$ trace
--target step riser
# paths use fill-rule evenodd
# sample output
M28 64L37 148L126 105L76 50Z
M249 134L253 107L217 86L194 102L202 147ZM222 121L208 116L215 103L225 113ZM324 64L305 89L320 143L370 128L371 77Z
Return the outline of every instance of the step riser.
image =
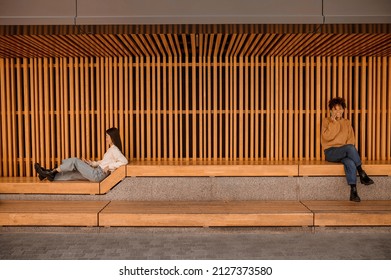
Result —
M34 195L1 194L0 199L54 199L69 200L73 199L86 200L102 200L107 199L112 200L151 201L192 200L196 201L201 200L345 200L349 199L350 189L344 177L230 177L190 177L186 178L176 177L131 177L125 179L121 182L113 189L105 195ZM364 200L391 200L391 177L385 177L373 177L375 184L370 186L364 186L358 182L358 189L360 197Z

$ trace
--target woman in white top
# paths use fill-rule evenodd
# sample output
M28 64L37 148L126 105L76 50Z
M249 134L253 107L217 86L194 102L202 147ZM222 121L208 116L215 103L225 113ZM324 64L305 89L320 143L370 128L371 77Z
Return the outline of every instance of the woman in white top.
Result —
M76 158L72 158L64 159L59 167L49 170L42 167L36 162L34 166L39 176L40 180L44 180L46 177L49 181L80 180L88 180L94 182L100 182L120 166L126 165L128 161L122 153L122 144L118 129L114 127L106 130L106 143L109 147L109 148L104 155L102 160L98 161L83 160Z

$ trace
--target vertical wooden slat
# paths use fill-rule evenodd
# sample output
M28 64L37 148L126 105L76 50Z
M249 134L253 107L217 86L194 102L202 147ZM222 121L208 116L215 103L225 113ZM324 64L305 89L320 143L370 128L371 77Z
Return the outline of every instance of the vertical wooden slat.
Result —
M305 135L305 150L304 148L305 153L304 157L308 159L312 158L311 157L310 155L311 147L310 138L312 138L311 131L310 123L311 117L311 107L312 103L311 92L310 93L311 87L311 63L310 59L312 58L307 57L305 60L305 82L306 80L305 87L305 129L307 133Z
M124 57L123 74L124 87L123 88L124 100L124 104L123 109L124 107L123 136L124 134L123 143L123 150L125 157L129 158L130 162L132 160L131 153L132 146L130 146L132 132L129 120L131 114L129 106L130 92L130 86L131 82L129 76L129 57Z
M295 56L294 61L294 82L295 80L294 87L294 110L295 114L294 127L294 157L295 160L299 159L299 139L300 135L299 130L299 120L301 117L299 109L299 96L301 95L299 89L299 58Z
M133 71L134 67L133 66L133 59L134 58L130 57L128 67L129 71L128 75L129 79L129 126L130 130L129 137L129 150L130 148L129 156L132 160L135 156L134 150L134 146L135 142L134 141L135 137L134 132L134 110L133 97L135 94L134 86ZM160 117L159 120L160 122ZM159 126L159 121L158 124Z
M304 83L303 78L304 68L303 59L301 56L299 59L299 158L301 161L304 157L305 150L304 147L304 137L303 133L305 133L304 128L304 117L305 113L304 108L304 101L303 101L305 94Z
M388 117L387 118L387 137L388 141L387 146L387 160L391 159L391 113L389 108L391 108L391 57L388 57L386 61L387 61L387 93L386 91L387 99L387 109L388 107L387 113Z
M381 132L383 131L381 125L381 103L382 99L381 80L382 77L381 72L382 68L381 67L381 58L377 57L376 80L376 110L375 108L376 116L376 122L375 147L375 151L376 159L380 159L381 157Z
M140 116L140 86L140 77L139 79L140 73L140 58L136 56L135 63L135 88L134 92L135 98L135 105L134 103L135 111L135 122L136 120L135 127L135 138L136 152L135 156L138 160L142 159L141 153L142 153L141 149L140 136L141 138L140 125L140 121L141 123Z
M268 160L272 157L270 153L271 148L272 144L270 132L272 126L271 109L272 111L271 105L272 101L271 100L271 96L272 96L271 92L273 92L272 85L271 85L274 78L272 69L271 64L272 58L268 57L266 59L266 80L266 102L265 106L266 110L266 144L265 142L266 150L265 159Z
M11 100L9 117L10 117L11 128L12 128L10 136L10 142L11 160L10 165L12 172L11 171L11 176L16 176L17 170L17 143L16 136L17 132L16 119L16 94L17 94L15 86L15 59L11 59L10 71L10 75L9 78L11 83L10 87L11 95Z
M146 113L145 111L146 121L146 158L151 160L152 156L152 139L151 126L152 128L151 121L151 57L147 56L149 57L146 57L145 72L145 81L146 86L145 91Z
M255 64L255 60L253 55L250 58L250 89L250 101L249 99L250 105L250 144L249 142L250 148L250 153L249 157L250 159L254 159L256 158L255 151L256 140L255 139L256 127L255 123L256 111L255 92L259 92L255 90L255 86L256 82L255 75L256 75L254 70L257 68Z
M6 127L6 87L5 66L5 59L0 58L0 89L1 119L1 132L2 162L2 172L3 176L7 176L8 174L7 152L7 148Z
M385 57L381 58L381 73L379 73L379 76L381 80L381 109L379 109L379 111L381 115L381 137L379 137L379 139L380 143L379 148L381 152L379 159L384 160L388 159L387 158L387 87L386 89L387 83L387 59L388 58ZM389 142L389 137L388 140Z
M25 160L24 149L25 145L23 139L24 135L23 130L24 132L23 121L23 108L22 95L23 91L22 70L22 59L18 58L16 61L16 78L17 82L16 93L18 102L17 103L17 111L18 139L15 139L17 148L17 156L18 162L19 174L16 172L13 176L26 176L25 171L25 165L24 158ZM0 126L0 135L2 134ZM0 66L0 74L1 72L1 64ZM1 88L0 93L1 95ZM50 142L53 143L53 141ZM1 135L0 138L1 140ZM1 151L0 154L1 156Z
M255 57L254 62L254 66L255 70L254 75L255 88L254 86L255 104L255 110L254 115L255 113L254 132L255 138L254 143L255 147L254 148L254 157L255 159L262 158L260 151L262 149L262 145L260 139L263 138L260 134L259 123L260 125L260 116L263 115L261 110L260 103L260 98L263 98L263 95L260 89L260 84L261 80L259 74L263 72L259 70L263 68L263 66L261 62L261 58L257 57Z
M35 162L39 160L39 149L37 145L37 141L39 144L39 139L36 138L39 136L39 131L37 131L38 118L37 115L37 90L35 85L37 84L36 79L37 81L36 74L37 74L36 67L36 59L31 59L30 63L30 79L31 107L31 130L33 134L32 139L32 160L35 161Z
M321 145L320 141L321 137L321 122L322 114L321 105L322 101L321 98L322 94L321 87L322 76L321 67L321 58L317 56L316 61L316 86L315 84L316 90L315 89L316 95L316 105L315 112L316 116L315 125L315 141L316 139L315 155L314 159L320 159L321 157Z
M225 110L225 158L228 159L230 158L230 148L229 150L230 143L229 120L230 122L229 111L230 98L229 75L229 69L230 71L229 62L229 57L225 56L224 60L226 65L225 78L225 102L224 106Z
M366 113L368 121L367 126L366 132L367 140L367 144L366 148L367 152L367 159L370 160L372 159L372 145L373 125L373 121L372 123L373 117L373 112L372 108L373 104L373 58L369 56L368 61L368 72L367 103L367 113Z
M238 86L239 86L238 90L237 95L234 96L238 96L238 106L239 110L238 123L238 132L234 134L238 136L238 156L239 160L243 160L244 137L244 133L245 135L247 131L244 131L244 94L245 96L244 89L244 83L243 58L241 55L239 58L239 65L238 63L239 73ZM236 74L235 77L236 79ZM236 85L235 88L236 90Z
M366 88L367 84L367 78L366 80L367 70L367 61L365 57L361 59L361 74L360 95L361 105L360 103L361 111L361 116L360 129L361 133L360 136L361 140L360 142L362 143L360 151L361 158L365 160L367 157L365 141L366 139L366 116L367 112L366 109L367 97L366 99L367 92Z
M152 62L151 66L152 70L151 75L152 89L151 94L152 118L151 123L152 136L152 140L151 138L152 143L152 147L151 154L152 152L152 157L155 161L158 157L157 152L157 127L156 123L157 119L156 113L157 105L156 100L157 102L157 95L156 97L157 92L157 88L156 63L156 58L154 55L152 58Z
M74 126L75 134L75 156L79 158L81 158L81 150L84 143L80 143L81 136L80 135L80 104L80 74L80 63L79 58L75 58L75 62L73 67L75 70L75 80L74 85L75 89L75 108L74 112L75 116L75 128Z

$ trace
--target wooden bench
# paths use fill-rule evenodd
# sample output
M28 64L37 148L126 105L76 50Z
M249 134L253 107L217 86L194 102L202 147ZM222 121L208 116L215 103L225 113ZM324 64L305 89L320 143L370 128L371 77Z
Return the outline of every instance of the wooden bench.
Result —
M364 201L360 203L345 201L204 201L140 201L134 202L128 201L15 201L1 200L0 205L0 226L103 226L107 227L114 226L150 226L165 226L195 226L199 227L220 226L290 226L303 226L307 227L328 226L391 226L391 201Z
M391 226L391 200L386 200L384 201L363 201L358 203L347 201L305 201L301 202L314 214L314 226Z
M345 176L344 168L343 164L339 163L333 163L325 161L301 161L298 165L298 169L299 171L298 176L321 176L319 177L328 176ZM391 161L363 161L363 168L368 175L375 176L391 176Z
M119 201L113 201L99 214L100 226L200 226L204 227L215 226L312 226L313 220L313 215L307 208L298 201L232 201L228 202L220 201L177 201L141 202Z
M250 177L254 176L287 177L299 177L316 176L320 177L329 176L344 176L344 169L342 164L323 161L269 161L265 160L243 161L225 161L221 160L213 161L204 161L166 160L146 161L133 161L129 164L118 169L112 174L100 183L96 183L85 181L72 181L54 182L40 181L35 177L0 177L0 193L9 194L105 194L126 177L198 177L202 176L211 177ZM364 169L371 176L391 176L391 161L368 161L363 164Z
M3 226L98 226L99 212L110 202L106 201L17 201L0 200L0 225Z
M90 195L99 194L105 194L112 188L126 177L126 167L124 166L119 168L101 182L77 181L56 181L52 182L45 180L41 181L36 177L0 177L0 193L7 194L92 194Z
M198 160L194 161L176 160L171 161L167 160L161 160L157 161L134 161L127 165L127 169L126 173L128 177L141 177L146 176L161 177L166 176L195 177L206 176L215 177L222 176L233 177L238 176L242 177L261 176L298 176L298 163L294 161L264 161L260 160L248 161L232 161L218 160L214 161L204 160L206 161Z

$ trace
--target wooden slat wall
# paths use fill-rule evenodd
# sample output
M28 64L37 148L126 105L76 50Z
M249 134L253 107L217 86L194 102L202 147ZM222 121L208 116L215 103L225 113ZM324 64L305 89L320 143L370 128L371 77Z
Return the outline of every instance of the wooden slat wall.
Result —
M346 114L351 120L357 135L357 145L364 160L391 160L391 57L308 57L286 56L237 56L236 52L246 47L246 35L237 35L227 46L231 55L223 56L222 42L228 39L224 35L208 37L195 35L189 38L201 48L197 57L187 55L191 50L187 48L184 56L179 50L179 43L169 36L159 42L159 51L148 44L145 50L152 56L125 57L4 58L0 60L0 142L1 176L34 176L32 164L39 161L43 166L51 167L60 164L61 159L73 156L83 158L100 159L105 151L105 129L114 126L120 128L125 154L129 159L201 159L216 160L225 159L290 160L301 159L316 160L324 158L320 144L321 119L328 114L327 101L333 96L343 96L349 102ZM205 47L212 45L216 48Z

